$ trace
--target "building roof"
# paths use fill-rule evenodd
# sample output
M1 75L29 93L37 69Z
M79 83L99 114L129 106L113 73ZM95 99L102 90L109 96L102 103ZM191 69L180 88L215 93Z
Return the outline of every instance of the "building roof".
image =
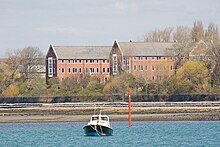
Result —
M123 56L168 56L167 49L172 49L175 43L171 43L155 42L118 42L118 44L123 54Z
M53 48L58 59L109 59L109 55L112 48L111 46L53 46Z
M195 43L194 44L191 48L192 48L192 49L189 54L189 56L207 56L214 55L214 54L213 52L203 40L200 41Z

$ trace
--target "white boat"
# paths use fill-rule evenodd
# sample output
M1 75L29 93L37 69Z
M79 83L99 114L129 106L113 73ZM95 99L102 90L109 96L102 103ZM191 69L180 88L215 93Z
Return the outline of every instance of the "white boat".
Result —
M86 136L112 136L113 134L113 129L111 127L109 117L106 115L101 115L101 111L99 115L92 115L90 119L90 120L87 125L83 127L84 131Z

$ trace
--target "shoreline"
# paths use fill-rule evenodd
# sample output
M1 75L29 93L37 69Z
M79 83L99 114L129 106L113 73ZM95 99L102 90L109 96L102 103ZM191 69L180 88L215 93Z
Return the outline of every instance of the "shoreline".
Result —
M27 108L0 108L0 123L26 123L31 122L29 123L40 122L89 122L90 116L94 114L95 109L97 113L100 108L94 107L29 107ZM132 121L220 121L220 107L218 106L216 107L132 107ZM108 107L104 108L101 108L103 113L110 117L111 122L118 121L127 121L128 119L127 111L127 107Z

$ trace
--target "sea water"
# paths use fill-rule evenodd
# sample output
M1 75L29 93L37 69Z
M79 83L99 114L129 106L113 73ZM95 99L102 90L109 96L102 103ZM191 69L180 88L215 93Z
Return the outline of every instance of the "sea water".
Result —
M174 122L164 121L157 122L132 122L132 128L128 128L128 122L113 122L112 125L114 131L113 136L97 137L89 137L85 136L83 130L83 126L87 124L86 122L53 123L0 123L0 147L30 147L34 146L47 147L75 147L79 146L94 147L104 146L115 147L127 147L160 146L182 146L186 147L191 146L207 146L220 147L220 121L188 121L184 122L178 121Z

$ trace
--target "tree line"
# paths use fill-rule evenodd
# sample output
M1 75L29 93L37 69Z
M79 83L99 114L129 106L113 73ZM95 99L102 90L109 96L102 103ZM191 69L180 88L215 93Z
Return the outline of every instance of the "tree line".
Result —
M194 21L192 28L181 26L177 26L176 28L168 27L162 30L154 30L144 34L144 41L151 42L167 42L172 41L176 42L175 47L171 54L175 54L177 62L175 69L176 70L174 75L158 81L153 82L145 79L146 78L132 75L125 72L112 78L106 83L102 83L95 77L88 75L80 75L81 79L77 81L73 78L67 78L61 81L55 77L49 80L48 84L46 84L45 78L40 77L37 73L41 68L39 65L45 64L45 55L36 47L29 47L12 51L7 54L8 57L6 61L0 64L0 96L39 96L43 97L58 96L71 96L75 95L82 96L94 96L118 94L127 94L127 88L130 87L133 94L159 94L163 95L176 94L196 94L207 93L211 94L220 92L220 87L220 42L217 24L210 23L207 29L205 30L201 21ZM204 40L215 55L212 60L217 64L214 69L208 64L212 61L190 61L188 58L189 52L189 48L191 44L199 41L200 40Z

